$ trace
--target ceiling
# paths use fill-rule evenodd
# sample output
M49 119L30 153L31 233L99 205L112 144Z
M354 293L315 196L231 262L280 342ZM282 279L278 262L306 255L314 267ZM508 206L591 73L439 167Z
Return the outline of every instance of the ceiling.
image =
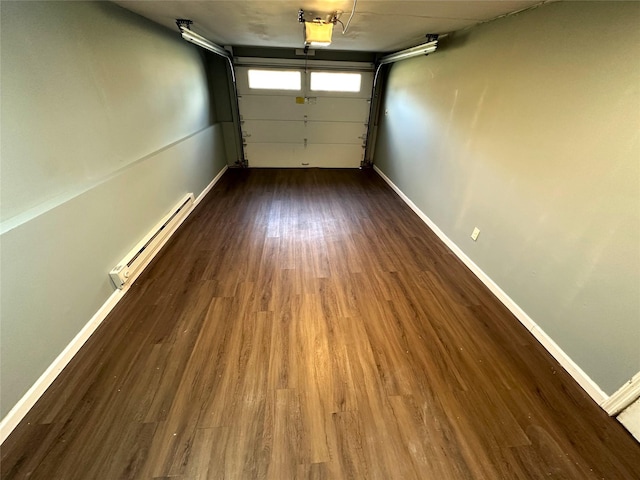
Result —
M191 19L194 23L191 29L219 45L302 48L303 44L303 30L297 19L298 11L301 7L306 13L307 19L317 16L324 19L335 10L344 12L340 18L346 24L353 7L353 0L328 0L324 1L308 0L246 0L224 1L215 0L203 1L181 0L116 0L119 5L176 31L175 18ZM347 32L343 35L340 23L334 29L333 42L328 49L358 51L389 52L424 43L426 34L431 33L443 34L463 29L485 21L541 3L541 0L478 0L404 1L358 0L353 18Z

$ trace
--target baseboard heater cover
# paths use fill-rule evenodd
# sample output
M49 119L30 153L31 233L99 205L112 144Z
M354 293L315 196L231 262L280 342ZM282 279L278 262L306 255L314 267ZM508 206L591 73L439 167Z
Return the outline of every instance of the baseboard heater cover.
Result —
M133 281L152 259L155 253L166 241L173 232L183 221L194 206L194 193L189 193L130 251L109 274L114 284L118 289L122 289Z

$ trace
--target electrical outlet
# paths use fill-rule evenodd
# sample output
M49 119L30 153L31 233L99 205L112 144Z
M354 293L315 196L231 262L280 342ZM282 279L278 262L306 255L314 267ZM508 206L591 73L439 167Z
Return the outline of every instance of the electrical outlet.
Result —
M480 233L480 230L476 227L475 227L471 235L471 237L473 241L477 241L477 239Z

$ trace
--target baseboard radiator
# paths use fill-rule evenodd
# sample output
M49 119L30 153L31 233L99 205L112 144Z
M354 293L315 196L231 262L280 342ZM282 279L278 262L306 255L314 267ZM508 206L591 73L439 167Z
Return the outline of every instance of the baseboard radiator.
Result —
M171 235L181 224L194 206L194 197L193 193L189 193L119 262L117 266L113 268L109 274L115 286L120 289L123 289L134 281L135 279L149 263L157 251L164 245Z

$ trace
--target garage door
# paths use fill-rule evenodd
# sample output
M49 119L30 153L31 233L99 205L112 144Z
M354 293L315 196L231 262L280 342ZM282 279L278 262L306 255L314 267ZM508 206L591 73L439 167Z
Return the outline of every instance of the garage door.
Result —
M259 67L236 67L239 102L245 157L250 167L307 167L358 168L363 160L367 134L370 99L373 76L370 71L350 72L296 68L267 68Z

